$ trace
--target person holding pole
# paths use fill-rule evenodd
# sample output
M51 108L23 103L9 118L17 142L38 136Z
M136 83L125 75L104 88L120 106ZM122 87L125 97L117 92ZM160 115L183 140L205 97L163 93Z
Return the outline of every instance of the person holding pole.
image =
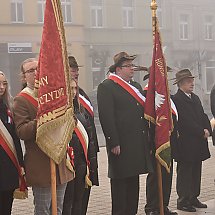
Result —
M34 94L34 87L35 77L37 70L38 61L34 58L29 58L24 61L21 65L21 71L22 81L24 85L28 85L14 98L14 119L17 131L18 136L23 140L25 145L26 151L24 158L25 169L26 173L26 179L27 185L32 187L34 199L34 214L37 215L47 214L51 215L51 202L52 198L51 193L51 180L50 163L50 159L38 146L35 141L36 135L36 126L37 122L36 117L38 105L38 101ZM67 182L73 179L74 177L73 173L67 168L66 163L66 156L59 165L56 165L57 197L57 215L62 215L63 200Z
M147 173L152 170L148 145L146 121L144 118L144 99L142 95L142 89L139 83L133 81L134 69L133 60L137 57L134 55L130 56L125 52L120 52L114 56L114 64L109 68L110 74L108 78L99 84L97 93L99 117L106 141L106 145L108 157L108 176L110 179L112 203L112 215L133 215L137 214L139 197L139 175Z
M208 146L208 138L212 132L210 122L207 116L204 112L201 102L198 96L193 93L194 85L194 77L189 69L182 69L181 71L177 72L174 84L177 84L178 88L177 93L173 96L173 100L175 104L178 111L179 116L178 123L178 133L177 160L177 181L176 188L178 196L177 203L177 209L184 211L191 212L195 212L197 208L207 208L207 205L202 203L197 199L200 194L201 184L202 162L210 157L210 154Z
M146 200L145 211L146 215L159 215L159 205L158 184L158 177L156 172L152 173L147 174L146 184ZM163 167L161 167L162 181L163 193L163 197L164 215L177 215L178 213L174 211L172 211L168 208L171 192L172 185L173 165L173 160L171 160L171 163L170 172L166 172L168 171ZM172 116L174 124L174 129L172 133L170 138L171 150L172 158L174 157L175 145L177 141L177 134L176 119L176 115L173 114ZM155 146L154 139L154 127L152 124L150 128L151 138L151 145L153 156L154 154L153 161L153 165L156 170Z

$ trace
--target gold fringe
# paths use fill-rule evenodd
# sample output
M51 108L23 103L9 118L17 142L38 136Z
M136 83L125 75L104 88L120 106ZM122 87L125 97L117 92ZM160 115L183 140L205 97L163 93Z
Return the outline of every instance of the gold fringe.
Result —
M153 124L157 124L156 123L155 119L151 116L147 114L144 114L144 118L150 122L152 122Z
M18 188L14 191L13 196L13 198L16 199L24 199L28 198L28 190L22 191L20 191L20 188Z
M92 187L92 183L90 179L89 180L89 175L86 175L85 178L85 187L87 188Z
M65 155L66 151L67 143L71 140L73 131L75 126L75 122L72 116L73 116L73 109L71 108L67 110L66 114L56 119L51 121L44 124L44 126L40 126L37 130L36 142L41 149L43 151L51 158L53 159L56 164L59 164L62 160ZM53 129L59 127L65 123L66 122L67 122L66 131L65 129L64 135L61 140L58 144L53 144L53 139L46 134Z
M168 141L168 142L160 146L156 151L155 157L159 160L160 164L165 167L168 173L170 173L170 169L171 165L169 167L167 164L159 155L160 153L161 152L166 149L170 147L170 141Z
M73 167L69 159L66 159L66 165L69 170L73 173L75 179L75 172Z

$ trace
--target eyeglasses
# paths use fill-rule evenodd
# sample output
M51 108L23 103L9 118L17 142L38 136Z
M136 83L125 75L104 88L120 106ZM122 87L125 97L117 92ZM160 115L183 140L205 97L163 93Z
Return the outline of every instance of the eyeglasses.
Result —
M27 70L23 73L25 74L26 73L33 73L38 69L36 68L32 68L32 69Z
M0 81L0 87L2 84L5 88L6 87L8 83L6 82L8 81Z
M120 66L121 68L125 67L126 68L131 68L136 66L133 64L129 64Z

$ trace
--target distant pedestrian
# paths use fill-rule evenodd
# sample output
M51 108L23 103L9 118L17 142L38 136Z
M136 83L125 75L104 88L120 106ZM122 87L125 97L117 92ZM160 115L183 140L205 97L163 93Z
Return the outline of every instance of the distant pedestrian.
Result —
M12 207L13 199L13 194L15 189L19 187L19 171L23 172L20 174L24 174L23 167L24 167L22 151L19 138L17 137L13 120L12 109L12 97L10 96L8 83L5 74L0 70L0 215L10 215Z
M202 162L210 157L210 153L208 147L208 138L211 134L211 129L210 122L207 116L204 112L201 102L198 96L193 93L194 83L194 77L191 73L189 69L184 69L178 72L177 72L174 84L177 84L178 89L177 93L173 96L173 100L176 106L178 113L179 117L178 122L178 134L177 157L177 183L176 187L178 196L177 205L177 209L190 212L195 212L197 208L207 208L207 205L202 203L197 199L200 194L201 180L202 166Z

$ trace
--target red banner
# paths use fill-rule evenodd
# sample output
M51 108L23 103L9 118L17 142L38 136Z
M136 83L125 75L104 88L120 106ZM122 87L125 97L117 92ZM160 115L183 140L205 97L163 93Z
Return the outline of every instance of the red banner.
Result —
M156 27L154 38L154 44L152 64L149 79L148 88L145 105L145 118L154 123L155 125L155 134L156 156L159 161L160 161L161 165L165 166L167 170L169 170L171 161L170 140L170 135L173 128L170 99L169 90L167 78L167 68L165 60L162 49L160 33L157 25Z
M69 83L70 81L69 67L66 46L65 33L63 23L60 0L47 0L46 3L43 32L37 73L37 77L35 81L35 87L37 90L38 101L37 124L37 132L36 141L39 147L51 158L52 158L58 165L65 155L67 145L70 140L74 126L73 112L71 92Z

